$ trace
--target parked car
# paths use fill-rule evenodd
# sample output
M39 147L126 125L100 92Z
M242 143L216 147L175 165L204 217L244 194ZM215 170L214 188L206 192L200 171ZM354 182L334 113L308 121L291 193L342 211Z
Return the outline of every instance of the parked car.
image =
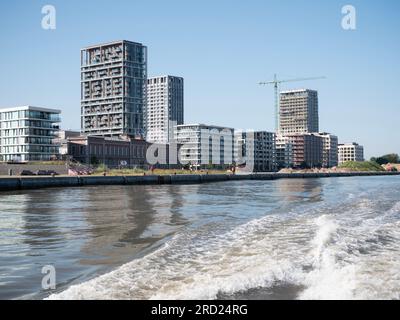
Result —
M20 174L22 176L32 176L36 175L36 174L29 170L22 170Z
M49 176L58 175L58 173L52 170L39 170L35 173L39 176Z

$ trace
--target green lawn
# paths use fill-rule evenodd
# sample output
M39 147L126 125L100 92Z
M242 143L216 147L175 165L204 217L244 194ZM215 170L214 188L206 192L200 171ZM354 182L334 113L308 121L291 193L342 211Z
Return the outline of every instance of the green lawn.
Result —
M377 163L372 161L358 162L349 161L344 163L340 165L339 166L340 169L348 169L352 171L385 171L384 168Z

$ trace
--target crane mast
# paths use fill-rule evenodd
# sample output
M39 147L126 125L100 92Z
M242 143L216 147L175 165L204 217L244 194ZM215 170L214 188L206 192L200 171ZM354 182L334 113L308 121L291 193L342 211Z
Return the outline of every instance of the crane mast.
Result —
M320 77L301 78L282 80L278 80L277 76L278 75L274 74L274 79L271 81L264 82L260 82L259 85L274 85L275 107L275 129L277 134L279 134L280 123L279 122L280 117L279 116L280 107L279 90L279 86L281 83L292 82L308 81L311 80L326 79L327 78L322 76Z

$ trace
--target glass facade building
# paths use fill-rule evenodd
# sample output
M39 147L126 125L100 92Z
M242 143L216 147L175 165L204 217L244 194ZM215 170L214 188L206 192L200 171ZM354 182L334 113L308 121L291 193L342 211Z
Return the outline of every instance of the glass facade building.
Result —
M14 108L0 109L0 161L13 161L17 162L34 161L48 161L59 154L59 146L53 142L59 128L60 116L61 111L52 109L41 108L30 106L23 106Z

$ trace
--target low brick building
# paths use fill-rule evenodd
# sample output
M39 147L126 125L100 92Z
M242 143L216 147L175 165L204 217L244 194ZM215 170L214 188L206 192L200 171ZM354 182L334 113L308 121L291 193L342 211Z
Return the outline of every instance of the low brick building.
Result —
M122 166L131 168L134 167L145 167L147 164L146 160L147 142L143 140L133 139L126 137L117 138L93 136L71 136L61 140L62 149L66 151L67 155L80 162L87 165L104 164L111 168L114 168Z

